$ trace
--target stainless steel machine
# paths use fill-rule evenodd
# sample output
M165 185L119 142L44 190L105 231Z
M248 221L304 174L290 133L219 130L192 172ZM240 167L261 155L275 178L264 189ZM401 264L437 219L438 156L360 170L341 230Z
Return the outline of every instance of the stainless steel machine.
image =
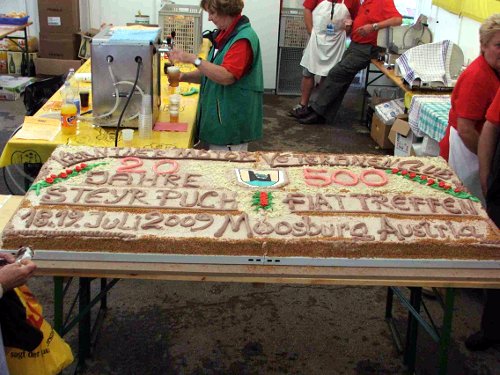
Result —
M153 116L153 124L157 117L161 103L160 91L160 55L159 51L161 30L157 27L145 27L141 28L124 26L106 28L94 37L91 44L92 101L94 118L100 126L115 126L130 94L137 74L138 61L142 61L136 86L122 120L122 127L138 127L138 116L141 109L143 95L151 95L151 112Z

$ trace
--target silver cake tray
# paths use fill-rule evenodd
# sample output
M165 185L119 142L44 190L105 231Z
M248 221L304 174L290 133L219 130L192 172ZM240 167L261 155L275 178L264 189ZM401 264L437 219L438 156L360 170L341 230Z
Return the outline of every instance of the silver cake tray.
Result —
M88 252L49 250L36 250L34 260L61 261L84 261L107 262L130 262L153 263L199 264L224 265L254 265L311 266L334 267L379 267L402 268L454 268L477 269L500 269L500 260L474 260L452 259L408 259L386 258L339 258L293 257L244 256L202 255L168 254L101 252Z

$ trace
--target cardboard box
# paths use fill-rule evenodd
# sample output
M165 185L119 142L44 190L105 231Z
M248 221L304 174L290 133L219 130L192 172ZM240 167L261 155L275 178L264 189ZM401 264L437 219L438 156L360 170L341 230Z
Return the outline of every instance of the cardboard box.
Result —
M8 53L7 51L7 74L20 75L21 75L22 53L23 52L13 52L9 51ZM29 55L27 63L27 69L29 69L29 59L37 60L36 59L38 54L34 53L29 53Z
M66 0L62 1L58 0L38 0L38 9L40 28L40 33L61 33L63 34L78 33L80 28L79 0Z
M25 87L35 80L34 78L30 77L19 77L8 75L0 75L0 100L17 100L22 92L24 92Z
M90 29L90 30L84 33L82 32L80 33L81 39L78 55L79 58L85 59L89 59L91 54L91 45L90 45L93 37L99 32L99 29Z
M395 99L398 97L398 88L396 87L387 87L389 88L383 87L385 88L375 88L371 97L370 98L370 105L374 110L376 105Z
M414 156L421 157L426 156L423 151L422 142L418 143L413 143L411 147L410 156Z
M81 60L63 60L57 59L39 58L35 61L36 73L42 75L62 75L68 73L70 68L75 68L75 72L81 65Z
M371 138L379 145L381 149L392 149L394 146L388 138L392 125L387 125L383 123L377 114L374 114L372 118L371 129Z
M424 136L422 144L422 152L424 156L439 156L440 152L440 147L439 142L433 139L428 136Z
M418 137L412 132L407 120L409 120L407 114L398 116L393 124L389 134L389 139L394 145L394 156L410 156L412 151L412 145L422 141L422 137Z
M74 60L78 58L78 52L80 44L80 35L76 34L40 33L40 48L39 57L45 58L69 60Z
M7 74L8 72L8 55L7 51L4 51L0 50L0 74Z

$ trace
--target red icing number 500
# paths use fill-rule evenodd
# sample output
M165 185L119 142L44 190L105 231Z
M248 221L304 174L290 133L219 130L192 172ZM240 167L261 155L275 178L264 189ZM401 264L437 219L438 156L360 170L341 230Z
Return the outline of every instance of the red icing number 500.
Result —
M117 170L118 172L131 173L143 173L147 172L143 169L138 169L144 164L142 160L136 157L126 157L120 160L123 166L118 167ZM174 160L167 159L163 159L156 162L152 167L152 169L156 175L172 174L176 172L179 168L178 163ZM171 166L170 170L160 171L159 168L161 166L165 164L170 164Z
M388 181L386 174L379 170L373 169L365 170L358 176L354 173L346 169L336 170L329 175L325 169L320 169L304 168L304 177L307 185L320 187L329 185L333 183L344 186L354 186L358 184L360 179L366 186L376 187L385 185ZM366 179L367 175L375 175L379 177L380 181L370 181ZM346 181L341 180L337 177L342 174L349 176L350 180Z

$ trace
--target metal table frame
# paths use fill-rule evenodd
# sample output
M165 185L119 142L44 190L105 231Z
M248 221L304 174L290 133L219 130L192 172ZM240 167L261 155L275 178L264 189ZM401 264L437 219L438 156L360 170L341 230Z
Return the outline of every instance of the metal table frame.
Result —
M462 287L483 288L500 288L500 273L497 265L490 268L429 268L422 266L418 267L348 266L312 266L282 265L200 264L96 261L38 260L38 274L54 276L54 327L62 336L78 324L79 329L78 367L84 367L86 358L90 356L92 341L101 323L107 306L106 293L122 278L193 281L282 283L308 284L389 286L387 299L385 316L393 334L397 338L392 321L393 295L397 296L408 311L406 343L400 347L404 355L404 363L411 374L415 371L418 330L420 325L439 343L439 374L446 375L454 300L454 288ZM421 286L443 287L447 288L444 306L444 314L440 330L433 322L429 324L421 312L422 300ZM65 288L64 281L68 277L79 277L79 292L77 296L79 307L78 315L72 320L67 319L63 322ZM100 292L92 298L91 293L91 280L100 280ZM101 304L93 329L91 319L91 308L97 304ZM410 287L410 299L406 298L398 287ZM70 312L76 304L75 300L70 308Z
M0 25L0 40L5 38L10 40L14 42L18 46L20 50L23 54L29 67L29 57L28 34L28 28L33 22L29 22L23 25ZM17 32L23 32L23 36L11 36ZM24 49L17 41L19 40L24 40Z

